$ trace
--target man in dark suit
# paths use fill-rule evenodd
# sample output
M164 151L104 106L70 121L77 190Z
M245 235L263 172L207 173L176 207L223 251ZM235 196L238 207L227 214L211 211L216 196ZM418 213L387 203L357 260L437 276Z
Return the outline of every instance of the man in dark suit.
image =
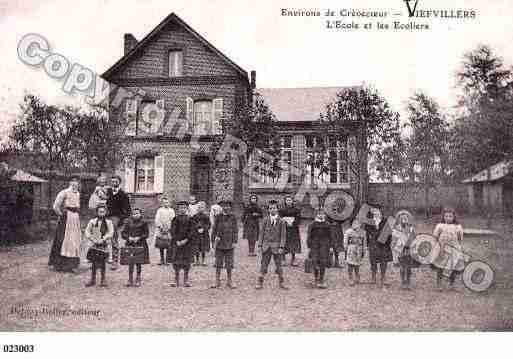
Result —
M286 237L286 223L279 217L278 210L278 204L274 201L269 202L268 210L269 214L263 219L259 236L258 247L261 253L261 268L256 289L262 289L263 287L264 278L268 271L268 267L272 258L276 267L276 272L279 278L279 287L282 289L289 289L284 285L284 281L282 265L282 256L285 245Z
M106 203L108 210L109 219L111 220L114 226L114 235L112 241L112 264L111 269L115 271L118 267L119 257L119 232L124 223L125 219L129 217L131 213L130 203L128 194L123 191L120 187L121 183L121 178L118 176L112 176L111 181L111 186L107 191L107 199Z

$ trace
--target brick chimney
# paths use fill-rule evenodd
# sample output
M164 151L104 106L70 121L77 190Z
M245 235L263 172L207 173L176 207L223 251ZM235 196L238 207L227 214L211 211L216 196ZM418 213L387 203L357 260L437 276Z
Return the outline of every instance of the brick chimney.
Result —
M256 87L256 71L252 70L254 71L251 71L250 76L250 85L252 90L254 90Z
M136 46L138 42L136 38L131 34L130 33L126 33L125 35L124 33L124 55L125 55L129 52Z

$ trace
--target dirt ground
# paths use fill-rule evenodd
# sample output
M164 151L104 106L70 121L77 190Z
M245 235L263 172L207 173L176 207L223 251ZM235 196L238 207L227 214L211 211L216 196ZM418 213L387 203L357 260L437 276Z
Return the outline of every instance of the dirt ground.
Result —
M254 290L257 276L257 258L247 256L247 243L240 240L236 252L236 267L234 273L237 289L210 289L214 275L212 252L208 256L209 267L193 267L191 274L192 288L173 288L169 287L171 268L157 265L160 256L150 240L151 264L143 267L143 285L139 288L126 288L127 267L108 273L109 288L84 288L89 276L86 266L80 275L57 273L49 270L47 263L51 240L7 249L0 249L0 331L123 331L142 330L165 331L333 331L368 330L512 330L513 326L513 241L511 221L501 220L492 225L502 236L465 238L465 250L475 258L481 259L492 265L496 272L496 283L488 292L479 294L466 290L458 277L458 292L434 291L435 275L428 266L415 270L413 291L400 290L398 269L390 266L388 276L389 286L381 289L369 283L370 275L368 262L361 268L363 284L350 288L346 268L328 270L328 289L320 290L311 288L312 276L304 273L302 263L307 251L304 242L299 267L285 267L285 276L289 291L278 290L276 275L268 274L263 291ZM462 221L466 227L478 228L485 225L485 221L477 218L468 218ZM433 223L423 222L417 226L418 232L432 232Z

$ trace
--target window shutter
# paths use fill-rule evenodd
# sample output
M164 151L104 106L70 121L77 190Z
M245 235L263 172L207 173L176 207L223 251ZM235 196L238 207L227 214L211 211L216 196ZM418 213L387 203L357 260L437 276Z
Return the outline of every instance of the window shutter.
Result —
M193 123L194 117L194 102L192 98L188 97L187 96L186 103L186 115L187 127L188 133L193 133L193 127L194 121Z
M137 100L133 99L127 99L126 102L125 117L127 122L127 126L125 131L125 135L130 136L135 136L137 132Z
M134 193L135 191L134 185L135 183L135 162L134 160L129 158L125 158L125 191L128 193Z
M154 159L155 167L155 180L154 184L155 188L154 189L156 193L163 193L164 191L164 156L160 155L159 156L155 156L155 161Z
M160 99L156 100L156 105L158 109L158 114L155 122L155 126L154 131L158 134L163 134L163 132L165 124L166 113L165 112L165 100L163 99Z
M223 98L217 98L213 100L212 111L212 134L216 135L221 134L222 134L222 127L223 105Z
M176 76L183 76L183 53L184 52L180 51L176 53Z

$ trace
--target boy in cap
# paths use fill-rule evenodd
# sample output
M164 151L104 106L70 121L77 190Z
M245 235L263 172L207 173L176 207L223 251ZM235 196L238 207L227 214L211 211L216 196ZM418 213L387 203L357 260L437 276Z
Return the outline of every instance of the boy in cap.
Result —
M234 258L234 246L237 242L238 232L238 228L236 219L232 212L232 202L225 200L219 202L222 208L222 212L216 216L212 232L212 239L215 250L216 277L216 281L212 288L220 288L221 284L220 279L222 267L225 266L227 273L227 287L234 290L236 287L232 281L232 273Z
M268 271L268 267L272 257L276 267L276 272L279 278L279 287L282 289L289 289L284 285L284 281L281 256L282 256L284 250L286 238L286 223L279 217L278 210L278 206L276 201L270 201L268 208L269 214L263 219L261 231L259 233L258 247L261 252L261 268L256 289L262 289L265 275Z

